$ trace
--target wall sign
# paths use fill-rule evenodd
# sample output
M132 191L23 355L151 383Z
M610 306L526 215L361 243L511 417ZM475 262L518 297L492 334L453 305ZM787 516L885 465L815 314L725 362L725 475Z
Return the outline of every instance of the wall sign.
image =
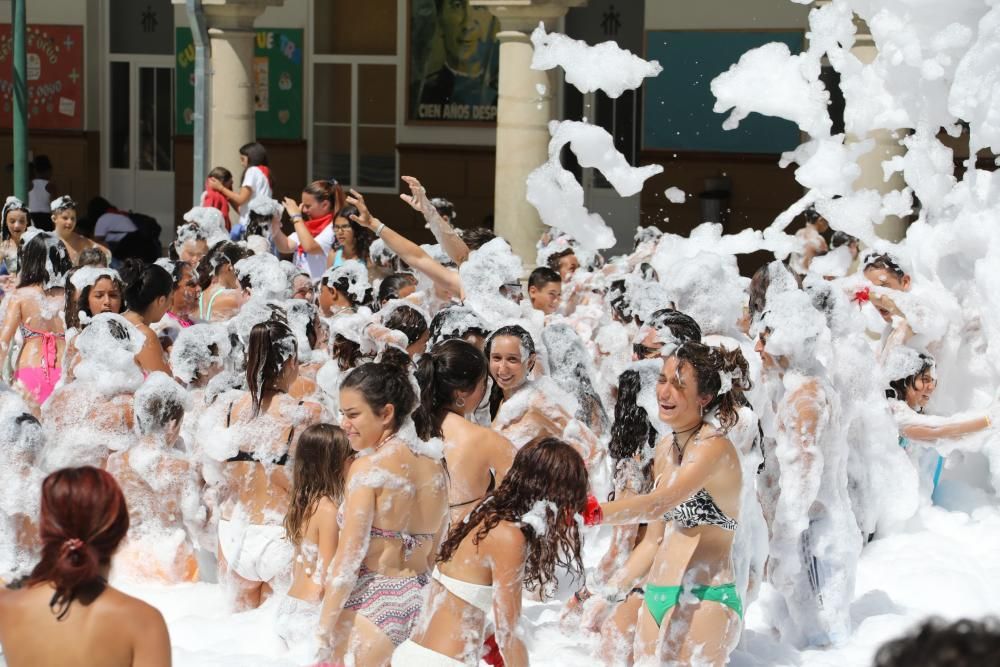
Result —
M263 29L256 30L252 68L254 79L255 133L256 139L302 139L303 69L302 46L303 29ZM189 135L193 133L195 47L189 28L176 28L176 135Z
M409 5L407 122L445 125L496 124L499 62L499 22L486 8L469 6L469 0L410 0Z
M28 106L28 129L50 129L79 130L83 128L83 111L82 96L84 77L83 26L43 25L28 25L26 31ZM0 107L0 128L11 128L13 108L13 44L10 24L0 25Z

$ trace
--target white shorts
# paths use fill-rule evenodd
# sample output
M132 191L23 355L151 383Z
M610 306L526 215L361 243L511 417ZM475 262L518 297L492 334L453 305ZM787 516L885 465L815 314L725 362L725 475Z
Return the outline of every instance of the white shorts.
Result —
M290 572L295 554L293 545L287 540L283 526L252 524L220 519L218 523L219 546L230 570L248 581L269 582Z
M320 612L322 607L322 600L313 602L287 596L282 598L277 612L275 629L278 635L286 644L290 648L306 641L318 634Z
M439 653L408 639L398 646L391 657L391 667L412 667L416 665L423 667L465 667L465 663Z

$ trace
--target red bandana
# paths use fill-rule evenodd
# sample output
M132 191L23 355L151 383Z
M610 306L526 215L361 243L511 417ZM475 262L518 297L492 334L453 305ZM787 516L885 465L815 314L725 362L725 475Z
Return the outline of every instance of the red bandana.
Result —
M303 222L314 239L328 226L332 223L334 216L332 212L319 218L309 219L304 219ZM301 244L297 247L300 254L306 254Z

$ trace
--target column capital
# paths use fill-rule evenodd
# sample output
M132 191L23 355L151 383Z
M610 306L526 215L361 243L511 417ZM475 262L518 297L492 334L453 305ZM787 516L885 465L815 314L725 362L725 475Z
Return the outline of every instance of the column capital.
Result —
M206 19L209 28L215 28L225 30L253 30L255 20L270 6L280 6L284 5L284 0L202 0L202 6ZM186 5L186 0L171 0L174 5Z
M548 31L554 27L555 21L564 16L570 8L587 5L587 0L469 0L472 6L488 8L493 15L499 19L502 31L515 31L529 33L542 21Z

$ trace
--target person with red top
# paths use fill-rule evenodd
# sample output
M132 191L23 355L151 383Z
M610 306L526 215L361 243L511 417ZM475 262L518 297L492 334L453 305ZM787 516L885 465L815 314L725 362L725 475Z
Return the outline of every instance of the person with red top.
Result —
M226 230L230 231L232 226L229 215L230 208L228 199L223 194L212 187L211 181L214 179L222 183L225 188L231 190L233 183L232 174L227 168L219 166L212 169L209 173L206 179L203 192L201 196L201 206L215 208L219 210L222 214Z
M272 198L272 184L268 161L267 151L260 143L252 142L244 145L239 149L241 166L245 169L239 192L234 192L217 178L210 176L208 180L208 188L222 194L230 203L239 209L239 224L232 228L231 235L234 239L238 239L249 222L250 210L249 204L252 199L261 197Z
M327 256L336 241L334 222L336 212L343 206L344 198L342 187L333 179L312 181L303 191L301 204L288 197L284 198L284 206L294 226L294 232L288 235L282 231L279 215L273 218L271 224L271 238L278 252L293 254L293 261L297 268L308 273L314 283L321 278L327 267Z

